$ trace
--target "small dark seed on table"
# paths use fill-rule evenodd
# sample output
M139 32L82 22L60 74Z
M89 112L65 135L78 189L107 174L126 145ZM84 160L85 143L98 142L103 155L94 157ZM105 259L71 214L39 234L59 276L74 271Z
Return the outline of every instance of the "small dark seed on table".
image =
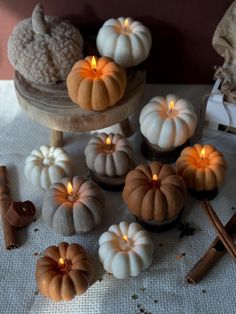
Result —
M205 288L203 291L202 289L202 293L206 293L206 292Z
M40 229L37 228L35 228L34 231L36 232Z
M138 299L138 296L135 294L130 297L135 300Z
M32 255L37 256L40 254L37 252L36 252Z

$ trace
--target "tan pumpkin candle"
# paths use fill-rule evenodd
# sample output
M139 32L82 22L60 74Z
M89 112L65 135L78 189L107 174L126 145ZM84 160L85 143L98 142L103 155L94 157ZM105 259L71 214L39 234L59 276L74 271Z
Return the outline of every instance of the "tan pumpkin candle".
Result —
M177 171L179 175L183 178L188 188L199 192L210 191L218 187L223 181L226 173L227 167L223 154L216 150L215 146L208 144L204 145L200 144L196 144L192 147L186 147L182 152L176 163ZM202 198L200 194L198 198Z
M79 233L84 233L91 230L101 222L102 218L102 213L104 206L104 199L101 191L97 184L90 180L86 180L81 177L75 176L70 182L70 178L64 178L59 182L52 185L45 194L42 209L42 216L46 223L54 229L58 233L66 236L70 236Z
M116 187L123 186L125 180L125 176L128 172L133 166L133 161L132 163L133 155L132 148L128 140L119 134L112 134L101 133L97 135L92 137L89 142L85 150L86 163L91 172L94 179L105 188L109 189L109 187L116 186Z
M123 198L129 209L135 216L149 225L153 225L157 226L156 230L158 230L158 226L163 226L168 227L177 219L183 209L186 193L186 189L184 181L181 177L177 175L175 169L169 165L163 165L158 162L153 162L148 165L140 165L128 173L126 177L124 190L123 191ZM159 228L160 232L163 228Z
M80 295L86 292L92 279L93 269L92 265L84 248L78 244L69 244L65 242L61 242L58 247L56 246L51 246L46 249L43 257L38 260L36 267L36 279L38 288L41 294L55 301L59 301L61 300L68 301L72 299L77 295Z
M116 104L124 95L127 81L125 72L120 65L116 64L113 60L107 57L96 58L96 57L89 56L75 63L67 78L67 87L69 96L73 102L78 104L82 109L99 111L104 110Z

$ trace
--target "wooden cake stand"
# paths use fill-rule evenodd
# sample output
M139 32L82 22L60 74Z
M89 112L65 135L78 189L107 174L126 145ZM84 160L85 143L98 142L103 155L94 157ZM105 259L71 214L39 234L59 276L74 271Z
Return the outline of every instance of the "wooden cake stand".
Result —
M19 72L15 72L14 82L17 98L20 105L30 118L51 130L50 139L50 145L56 147L63 146L63 131L76 132L83 132L101 129L119 123L121 131L126 137L132 134L129 120L129 116L137 110L140 106L142 96L145 82L145 69L134 69L129 72L127 76L128 77L126 91L124 97L114 106L100 112L92 111L85 111L71 101L67 93L66 83L64 82L46 86L32 83L28 81L19 74Z

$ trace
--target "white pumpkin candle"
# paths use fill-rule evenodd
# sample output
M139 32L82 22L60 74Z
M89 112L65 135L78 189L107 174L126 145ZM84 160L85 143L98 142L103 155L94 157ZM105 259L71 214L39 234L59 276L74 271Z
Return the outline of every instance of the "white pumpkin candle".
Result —
M105 270L113 274L117 279L126 279L132 276L136 276L140 274L140 272L144 270L150 266L152 262L152 256L154 249L153 241L151 239L147 231L143 230L139 224L135 223L130 224L124 221L117 225L112 225L107 232L102 234L99 240L99 257Z
M99 52L102 56L106 56L110 57L122 66L127 67L136 66L147 58L149 54L151 46L152 40L150 30L141 23L130 18L119 17L117 20L113 18L106 21L102 27L99 31L97 38L97 48Z
M151 144L156 145L158 149L165 151L170 151L183 144L194 134L197 122L197 117L192 104L188 101L177 96L169 94L165 97L158 96L153 98L142 110L140 116L140 128L143 135Z
M111 133L109 134L101 133L92 137L89 142L85 150L86 163L89 169L93 171L102 176L115 177L122 176L126 174L131 169L132 165L132 149L130 144L127 139L123 138L120 134L115 134Z
M33 185L44 189L48 189L51 184L58 182L63 178L71 175L72 171L71 168L71 164L70 160L68 156L62 148L53 147L49 147L44 145L38 149L34 149L31 153L27 158L25 162L25 167L24 172L26 177L31 181Z

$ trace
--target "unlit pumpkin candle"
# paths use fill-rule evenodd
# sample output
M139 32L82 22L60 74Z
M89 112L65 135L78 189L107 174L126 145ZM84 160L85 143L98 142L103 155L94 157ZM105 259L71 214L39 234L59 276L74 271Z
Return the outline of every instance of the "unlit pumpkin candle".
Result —
M124 69L110 58L106 57L97 58L93 56L89 56L75 63L67 78L67 87L69 96L73 102L77 104L82 108L88 110L101 111L115 105L124 95L127 81L126 75Z
M69 244L65 242L61 242L58 247L56 246L48 247L45 251L44 256L39 259L36 266L36 279L38 288L41 294L55 301L59 301L61 300L68 301L72 299L77 295L80 295L86 292L89 286L94 271L92 265L84 248L78 244Z
M177 171L179 175L183 178L191 194L197 198L202 199L207 198L211 199L217 194L218 186L223 182L227 169L227 165L225 160L223 154L216 150L215 146L208 144L204 145L200 144L196 144L192 147L186 147L182 152L176 163Z
M147 231L143 230L139 224L135 223L130 224L124 221L117 225L112 225L108 230L108 231L102 234L99 240L99 257L106 271L113 274L113 276L119 279L126 279L132 276L136 276L151 265L152 261L152 256L154 249L154 245Z
M148 28L141 23L130 18L119 17L117 20L113 18L106 21L99 31L96 42L98 51L101 55L110 57L115 60L115 62L126 68L137 65L143 61L148 57L150 50L152 42L151 34Z

